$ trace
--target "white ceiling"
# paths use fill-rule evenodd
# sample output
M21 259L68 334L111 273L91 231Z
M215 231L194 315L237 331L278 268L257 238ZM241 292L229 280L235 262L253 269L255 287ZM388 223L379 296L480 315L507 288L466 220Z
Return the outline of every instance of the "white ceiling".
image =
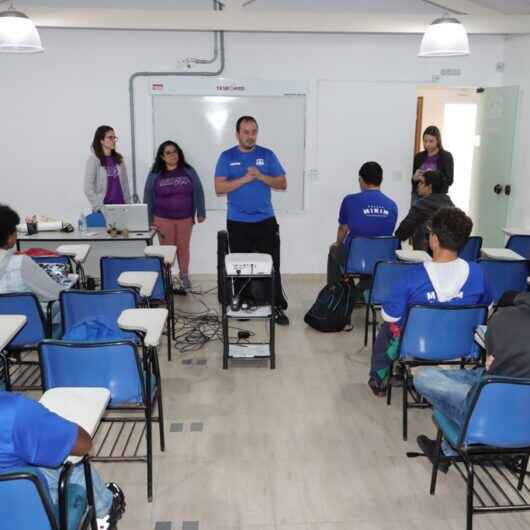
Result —
M432 3L419 0L253 0L246 9L261 10L277 10L286 9L314 11L344 11L364 13L388 13L417 15L432 14L439 14L441 10L433 5L437 3L443 4L445 0L432 0ZM25 7L42 6L57 8L91 8L142 9L211 9L213 0L19 0L16 4L21 10ZM471 0L475 4L494 9L502 13L511 14L530 14L530 0Z

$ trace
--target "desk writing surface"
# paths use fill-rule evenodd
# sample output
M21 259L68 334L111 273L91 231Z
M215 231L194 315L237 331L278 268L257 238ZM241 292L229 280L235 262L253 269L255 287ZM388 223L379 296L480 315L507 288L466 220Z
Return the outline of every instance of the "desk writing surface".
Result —
M512 227L506 227L502 229L504 233L509 236L515 235L519 235L530 236L530 228Z
M93 228L81 233L77 229L70 233L60 232L40 232L36 234L30 235L25 234L18 237L19 241L29 242L48 241L117 241L130 241L141 240L139 241L151 240L157 231L153 230L142 232L130 231L127 239L120 235L113 238L107 232L105 228Z
M25 324L28 318L24 315L0 315L0 352L11 341Z

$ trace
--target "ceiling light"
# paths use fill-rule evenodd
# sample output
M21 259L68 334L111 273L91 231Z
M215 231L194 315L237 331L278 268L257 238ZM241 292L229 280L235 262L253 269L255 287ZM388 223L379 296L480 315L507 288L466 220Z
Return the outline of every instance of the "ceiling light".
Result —
M419 54L420 57L441 57L462 56L470 54L469 42L467 33L465 28L461 22L455 18L448 15L442 17L434 20L427 29L423 37Z
M44 51L39 34L35 25L24 13L15 10L12 5L5 11L0 12L0 52L11 53L35 53Z

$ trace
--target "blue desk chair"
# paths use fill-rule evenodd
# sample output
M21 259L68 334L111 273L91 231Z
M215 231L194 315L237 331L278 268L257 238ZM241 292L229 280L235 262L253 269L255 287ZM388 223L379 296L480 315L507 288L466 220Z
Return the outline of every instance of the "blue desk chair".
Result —
M165 305L169 312L169 317L167 321L167 338L168 360L171 361L171 339L174 334L174 308L172 302L173 293L171 284L168 281L162 258L153 256L143 256L139 257L102 257L100 260L100 269L101 285L102 289L119 289L118 278L122 272L134 271L145 272L158 272L158 278L152 296L148 299L149 305L157 306L162 304Z
M478 236L472 236L468 238L465 244L458 253L459 257L467 261L478 261L480 257L482 244L483 242L482 237Z
M102 228L106 227L106 221L104 216L103 213L99 212L94 212L87 215L86 218L87 227L90 228Z
M511 235L506 244L506 248L510 249L524 257L530 260L530 235Z
M12 293L0 294L0 314L4 315L17 314L25 315L27 319L26 324L13 339L5 349L3 359L6 390L40 390L40 369L38 361L26 360L23 355L24 353L37 350L37 346L39 342L51 336L50 324L45 317L38 299L33 293L28 292ZM13 365L14 370L10 371Z
M414 305L409 308L399 346L398 356L396 360L402 380L403 398L402 403L403 421L403 439L407 441L408 431L408 408L425 408L430 406L413 390L411 368L419 366L454 365L479 364L481 352L479 347L474 340L474 334L477 327L486 323L488 310L487 306L473 305L450 306L446 305ZM387 387L387 403L391 404L392 378L390 378ZM413 399L409 403L409 394Z
M433 420L438 430L431 479L430 494L434 496L435 492L439 463L442 456L441 446L444 438L457 453L457 457L443 457L458 461L463 461L466 469L465 475L458 469L467 482L466 530L472 530L474 514L498 512L517 512L530 509L530 502L521 495L530 453L530 380L490 376L484 378L475 390L469 405L469 409L462 429L436 408L433 413ZM513 484L509 478L510 472L501 474L501 485L493 479L488 485L479 477L478 482L488 495L478 496L475 489L476 466L487 457L520 457L520 468L516 474L517 483ZM510 498L510 493L521 502L515 503ZM478 497L479 505L474 505L474 496ZM493 468L489 469L488 476L493 477ZM495 499L495 489L500 495L499 500ZM493 505L485 505L487 500L493 500Z
M529 273L528 261L483 260L478 261L484 273L487 284L491 292L493 299L495 305L506 291L514 291L518 292L527 291L528 287L527 281Z
M3 515L0 525L0 529L7 530L29 529L34 530L83 530L89 528L97 530L97 524L94 503L91 472L87 457L84 461L85 480L88 490L74 484L68 484L68 478L73 467L72 463L66 463L61 473L59 483L59 501L57 505L53 503L46 484L40 476L36 467L24 467L8 473L0 474L0 511Z
M366 307L365 324L364 345L367 346L369 324L372 324L372 347L375 341L377 321L377 312L380 308L390 297L396 285L411 266L414 266L418 264L396 261L382 261L375 264L373 282L370 289L367 306ZM371 321L368 319L371 311Z
M152 499L152 469L153 463L152 440L152 422L157 422L159 426L161 451L165 450L163 410L161 381L156 357L148 352L140 359L136 345L129 341L120 341L85 343L71 343L60 341L43 341L38 348L42 369L43 390L60 387L99 387L109 389L111 396L108 411L123 411L129 413L122 416L106 415L103 419L98 430L106 423L111 425L103 436L101 446L95 450L94 461L117 462L147 462L147 495L150 503ZM113 423L119 423L121 427L113 444L106 444ZM137 454L145 433L146 454ZM158 416L153 416L153 409L158 406ZM136 424L140 424L140 429L135 432Z
M121 339L126 338L134 342L139 342L139 337L135 332L122 330L117 326L117 321L122 312L127 309L133 309L138 307L138 297L134 290L120 288L113 290L93 291L71 290L61 292L60 297L62 332L62 337L78 324L85 320L99 317L116 330L116 337Z
M376 263L380 261L391 261L396 259L395 252L401 246L398 238L391 236L385 236L383 237L354 237L351 241L346 268L346 273L353 275L373 275Z

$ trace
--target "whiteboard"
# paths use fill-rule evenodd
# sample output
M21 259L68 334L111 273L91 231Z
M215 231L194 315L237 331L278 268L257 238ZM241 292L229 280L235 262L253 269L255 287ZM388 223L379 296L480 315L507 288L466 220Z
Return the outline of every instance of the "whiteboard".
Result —
M154 158L158 145L167 140L173 140L181 147L187 160L198 172L204 188L207 210L226 210L226 197L217 197L214 188L214 177L215 167L220 153L236 144L235 125L238 118L243 115L250 115L256 118L259 128L257 144L269 148L275 152L286 172L288 187L286 191L273 191L272 200L275 211L286 212L302 211L304 206L305 127L306 99L305 94L270 95L224 95L160 94L152 93Z

